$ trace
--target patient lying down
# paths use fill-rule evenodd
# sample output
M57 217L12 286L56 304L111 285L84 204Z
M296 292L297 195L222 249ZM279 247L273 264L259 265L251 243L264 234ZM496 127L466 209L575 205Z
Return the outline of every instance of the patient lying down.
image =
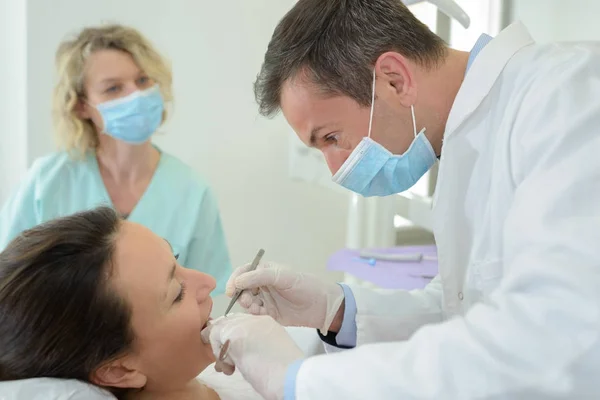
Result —
M210 346L202 343L200 332L209 319L212 303L209 295L215 286L215 280L208 275L182 267L167 242L140 225L122 220L109 208L99 208L46 223L21 234L0 255L0 381L42 377L78 379L108 390L119 399L259 399L259 395L237 375L229 377L215 373L211 365L214 359Z

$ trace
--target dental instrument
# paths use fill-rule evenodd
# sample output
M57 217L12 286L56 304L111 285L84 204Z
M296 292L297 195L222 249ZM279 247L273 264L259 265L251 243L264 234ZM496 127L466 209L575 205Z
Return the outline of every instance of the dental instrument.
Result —
M260 249L258 252L249 269L248 272L253 271L256 269L261 259L265 252L264 249ZM228 316L227 315L237 301L244 290L240 290L235 293L235 294L229 304L224 314L224 316Z
M354 256L353 261L362 262L367 264L371 266L375 266L376 264L376 260L372 258L367 258L355 257Z
M435 278L435 275L431 275L423 274L422 275L416 274L411 274L409 275L411 278L415 278L426 279L431 280Z
M429 256L422 253L396 254L384 253L365 251L361 251L358 256L363 259L372 260L386 261L393 262L410 262L433 261L437 261L437 256Z

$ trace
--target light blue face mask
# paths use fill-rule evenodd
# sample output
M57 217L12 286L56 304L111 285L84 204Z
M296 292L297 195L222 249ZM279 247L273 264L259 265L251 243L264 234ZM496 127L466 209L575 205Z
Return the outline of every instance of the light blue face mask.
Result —
M164 107L164 103L158 85L156 85L148 89L141 91L137 91L125 97L102 103L96 106L103 120L104 128L104 133L124 142L131 144L142 144L149 140L151 136L158 128L162 122Z
M368 136L363 139L332 178L334 182L348 189L365 197L378 196L386 196L402 192L412 187L434 164L437 158L434 151L424 133L425 127L417 135L414 107L411 106L412 119L415 138L406 152L401 155L395 155L380 144L371 139L371 130L373 115L375 95L375 70L373 76L373 85L372 100Z

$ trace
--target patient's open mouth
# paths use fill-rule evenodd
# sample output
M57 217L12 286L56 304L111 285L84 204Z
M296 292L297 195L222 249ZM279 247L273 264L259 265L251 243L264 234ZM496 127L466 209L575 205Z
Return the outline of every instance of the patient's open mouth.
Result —
M209 317L205 324L202 326L202 330L205 330L203 329L207 328L208 325L211 320L212 322L212 318L210 317Z

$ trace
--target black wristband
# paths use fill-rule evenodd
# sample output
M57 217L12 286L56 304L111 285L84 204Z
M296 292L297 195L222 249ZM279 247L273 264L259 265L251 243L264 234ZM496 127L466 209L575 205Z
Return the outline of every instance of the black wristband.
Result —
M350 346L339 345L338 346L336 338L337 336L337 332L335 332L329 331L326 336L325 334L324 336L317 328L317 333L321 340L327 344L328 344L335 347L343 349L350 349L354 348Z

